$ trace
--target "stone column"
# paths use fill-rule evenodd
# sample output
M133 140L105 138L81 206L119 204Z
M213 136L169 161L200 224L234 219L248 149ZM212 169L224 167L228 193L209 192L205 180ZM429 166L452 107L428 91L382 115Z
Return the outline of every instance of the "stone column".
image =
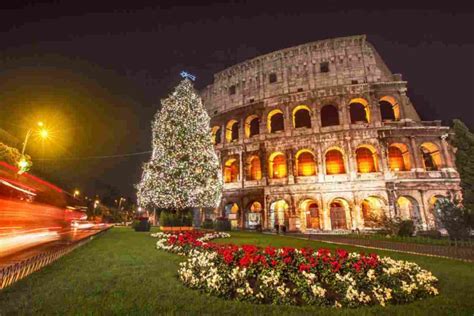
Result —
M420 196L420 201L419 205L421 218L422 222L422 229L425 230L427 229L429 225L429 220L428 222L429 217L427 215L427 211L425 205L424 192L423 190L419 190Z
M312 107L311 106L312 112L311 121L313 133L319 133L320 131L321 126L320 121L320 109L316 109L314 103Z
M452 156L449 150L449 144L448 144L446 139L447 139L449 135L448 134L444 134L440 137L441 139L441 144L444 161L445 162L444 167L449 169L453 169L454 165L453 161Z
M287 174L288 180L288 184L293 184L294 182L294 163L293 150L291 149L287 149L285 155L286 153L287 166L287 170L288 176Z
M414 136L410 136L410 149L412 153L413 157L413 164L415 168L416 171L423 171L423 168L419 150Z
M354 155L352 145L352 140L350 136L345 136L344 138L345 142L346 160L347 161L346 165L347 169L346 172L349 176L350 179L353 180L357 178L357 166L354 162Z
M350 116L349 106L346 104L346 100L343 100L340 106L339 107L339 115L340 125L344 126L343 127L343 129L349 129L351 123Z
M325 157L323 157L323 152L321 146L323 145L320 143L316 143L317 149L317 151L316 155L317 155L316 159L318 171L317 177L318 175L318 181L320 182L324 182L325 178L325 161L324 163Z

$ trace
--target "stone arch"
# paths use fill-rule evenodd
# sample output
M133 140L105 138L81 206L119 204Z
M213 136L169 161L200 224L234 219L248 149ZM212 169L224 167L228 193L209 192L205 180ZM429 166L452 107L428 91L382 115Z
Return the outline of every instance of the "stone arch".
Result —
M306 229L322 229L321 216L321 212L319 204L316 200L310 198L306 198L301 200L299 204L301 224L302 223Z
M409 149L407 145L402 143L391 143L388 148L388 159L389 167L391 171L409 171L411 168L410 154Z
M287 220L288 222L289 212L289 206L288 202L284 199L280 199L271 203L270 205L269 224L271 228L274 228L276 224L277 225L283 225L287 227L288 227Z
M350 100L349 105L350 117L352 125L353 124L359 122L369 123L370 121L370 111L369 106L367 100L366 100L362 98L355 98Z
M437 228L444 228L442 224L438 219L436 209L438 201L445 200L449 200L449 197L445 196L441 194L433 194L428 200L428 206L432 224Z
M321 126L323 127L332 126L336 126L340 124L339 116L339 112L337 107L331 104L326 104L328 105L324 105L321 109Z
M349 203L346 199L342 198L334 198L329 204L329 214L331 222L331 229L336 230L340 229L345 230L350 229L351 218L350 207Z
M239 125L237 120L233 119L232 118L226 125L226 133L225 131L226 137L226 141L230 143L231 142L237 141L239 138Z
M251 155L247 160L248 164L247 177L248 180L261 180L262 176L262 172L261 165L260 157L257 155Z
M255 114L248 116L245 120L245 134L247 138L253 137L254 136L260 134L260 118L256 115Z
M278 109L271 110L267 117L267 124L268 132L271 133L279 132L284 130L284 115L282 110Z
M311 128L311 111L309 107L305 105L298 105L293 109L292 113L293 123L293 127L296 128L303 128L301 127Z
M361 204L361 214L364 221L364 227L376 228L381 226L383 218L385 215L386 208L386 204L382 198L377 196L369 196L363 200Z
M358 173L370 173L378 171L378 166L377 153L375 147L371 145L364 145L357 146L356 153L356 157L357 169Z
M327 175L342 174L346 173L344 155L342 150L336 147L332 147L327 150L325 154L325 158L326 172Z
M423 164L425 171L433 171L438 170L442 167L441 154L439 148L437 145L431 142L424 142L420 147L422 158Z
M238 161L234 158L230 158L225 162L224 167L224 182L227 183L233 183L238 182L239 170Z
M295 156L296 168L296 175L299 176L312 176L316 175L317 172L315 155L313 152L308 149L302 149L297 152Z
M221 142L221 127L219 126L213 126L211 130L211 136L212 142L214 145L222 143Z
M236 229L239 225L239 221L241 210L239 206L236 202L227 202L224 206L224 217L229 219L231 223L231 227Z
M398 198L396 202L397 210L397 215L404 219L410 219L414 221L415 225L420 225L422 221L420 207L420 205L416 199L407 195L403 195Z
M287 168L286 155L282 152L273 152L269 157L268 161L269 165L269 177L273 179L283 178L287 176Z
M256 228L257 226L262 224L262 218L263 208L262 204L258 201L257 200L253 200L247 204L246 213L245 226L248 228Z
M384 121L396 121L400 120L400 107L398 103L394 97L390 96L384 96L379 99L379 104L381 115L381 119Z

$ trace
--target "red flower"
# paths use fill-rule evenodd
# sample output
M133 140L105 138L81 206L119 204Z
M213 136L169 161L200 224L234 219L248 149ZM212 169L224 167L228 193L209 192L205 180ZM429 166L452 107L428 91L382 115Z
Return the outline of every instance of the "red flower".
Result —
M272 266L276 266L278 262L275 260L271 260L271 264Z
M348 252L345 250L341 249L337 249L336 252L337 256L341 259L346 259L348 256Z
M305 271L309 271L310 267L310 265L306 264L302 264L304 263L300 264L299 269L300 272Z
M276 249L272 247L268 246L267 246L264 251L264 253L268 255L273 256L276 254Z
M283 262L286 264L290 264L292 262L292 258L288 256L283 258Z

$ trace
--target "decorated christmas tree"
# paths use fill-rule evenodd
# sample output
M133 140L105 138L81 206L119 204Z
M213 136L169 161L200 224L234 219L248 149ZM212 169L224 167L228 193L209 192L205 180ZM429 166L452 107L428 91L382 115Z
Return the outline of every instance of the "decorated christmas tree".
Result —
M144 164L141 182L137 186L137 195L139 204L143 207L166 209L179 212L190 208L215 207L219 204L222 192L222 178L218 158L214 150L211 138L210 119L204 108L200 97L195 90L191 81L185 77L179 84L168 98L161 101L162 106L152 123L153 140L152 141L153 153L150 161Z

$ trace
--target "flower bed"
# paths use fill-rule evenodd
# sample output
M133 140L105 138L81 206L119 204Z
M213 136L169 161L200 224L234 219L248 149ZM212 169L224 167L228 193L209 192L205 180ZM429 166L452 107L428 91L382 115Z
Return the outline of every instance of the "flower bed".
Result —
M216 238L229 238L229 234L220 232L206 233L199 231L177 233L159 233L151 235L158 238L157 248L189 257L185 262L181 263L178 272L180 280L189 287L202 290L220 297L258 303L357 307L363 305L380 305L405 303L439 294L435 286L437 279L428 271L422 269L415 263L404 261L397 261L387 257L380 257L374 254L369 255L352 253L340 249L333 252L322 248L316 251L308 248L296 249L288 247L278 248L269 247L261 248L251 245L238 246L230 244L226 245L213 243L209 241Z

